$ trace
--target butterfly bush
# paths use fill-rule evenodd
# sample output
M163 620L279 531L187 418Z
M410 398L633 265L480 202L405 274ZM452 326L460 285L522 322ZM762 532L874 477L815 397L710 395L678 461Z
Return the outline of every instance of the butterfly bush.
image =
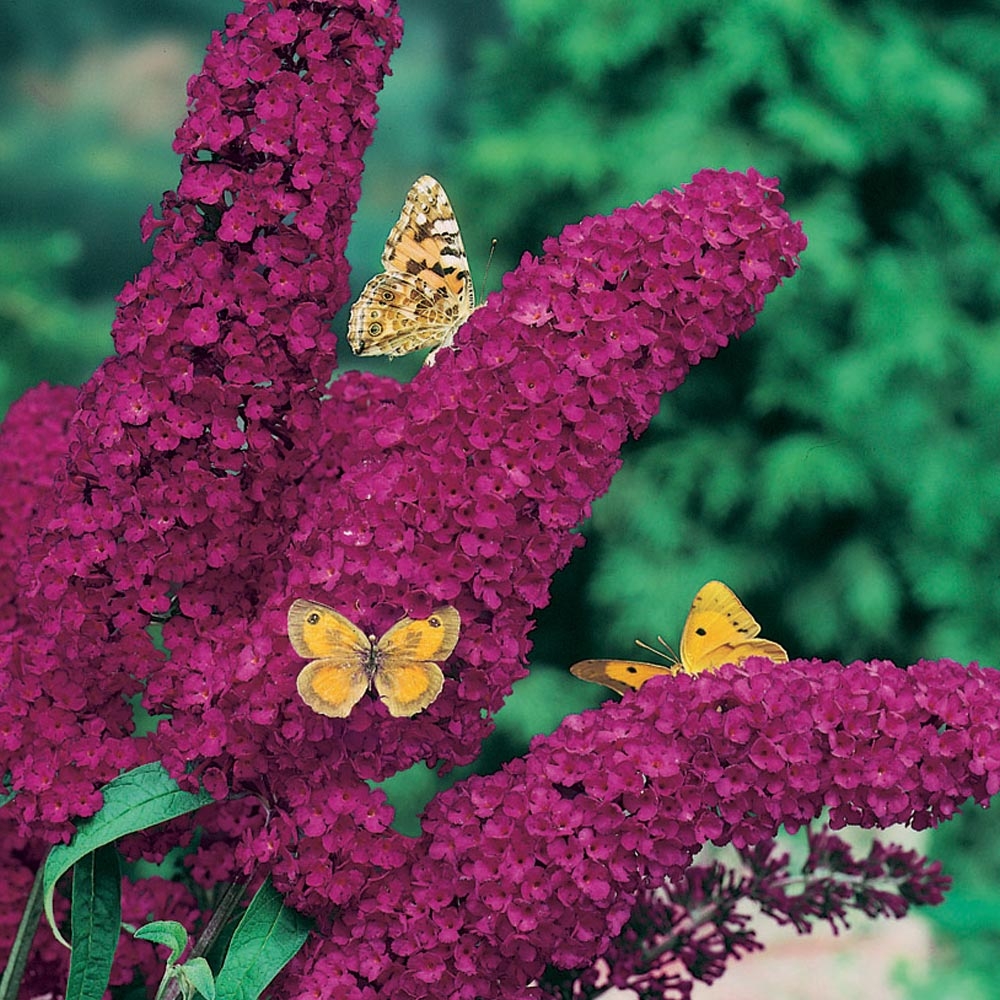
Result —
M705 841L751 846L828 809L834 824L926 826L996 792L997 675L948 663L823 665L798 661L776 674L759 661L710 677L652 682L620 703L572 718L497 775L465 781L430 803L419 839L390 830L392 811L376 783L418 762L448 768L474 759L501 703L525 671L533 612L548 603L551 578L582 541L575 531L620 465L622 444L645 429L664 394L751 325L767 294L794 272L806 239L786 213L775 181L753 171L703 170L682 188L569 227L523 261L456 335L454 347L407 385L358 371L339 375L329 318L349 297L344 253L379 88L402 29L394 3L252 2L213 39L174 147L183 155L181 184L142 225L154 238L152 263L121 293L114 331L117 352L78 393L41 389L16 407L3 430L4 465L16 472L8 519L3 614L13 641L0 651L0 770L15 798L2 809L7 864L22 880L43 843L63 840L101 805L99 787L124 768L159 758L186 787L202 784L217 800L186 863L198 885L267 871L290 904L317 917L323 933L291 964L282 997L520 997L547 968L585 968L609 949L650 886L681 878ZM442 694L424 713L398 720L367 696L344 721L317 716L295 694L299 660L284 635L287 606L297 596L330 604L372 633L446 602L459 609L463 627ZM176 843L176 824L128 841L130 856L160 857ZM135 733L135 705L159 723L144 735Z

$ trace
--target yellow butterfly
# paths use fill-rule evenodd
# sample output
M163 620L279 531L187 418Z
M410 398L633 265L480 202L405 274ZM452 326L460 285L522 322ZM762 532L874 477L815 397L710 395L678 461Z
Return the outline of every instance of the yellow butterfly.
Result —
M680 660L664 654L637 640L637 644L668 659L672 665L668 667L639 661L608 659L589 659L575 663L569 668L572 674L581 679L606 686L619 693L640 688L650 677L681 672L692 674L715 669L727 663L739 664L750 656L764 656L776 663L788 662L788 656L784 648L775 642L759 638L760 626L728 586L718 581L710 581L699 590L694 599L682 632L680 643Z
M348 342L356 354L398 356L427 347L449 346L455 331L468 319L475 307L473 284L460 231L447 195L435 179L425 174L416 180L408 192L400 216L389 235L381 259L384 270L369 281L351 310L348 327Z
M299 655L312 660L299 672L296 688L305 703L317 713L336 718L345 718L372 684L393 717L410 717L428 707L439 695L445 680L438 662L448 658L457 644L461 622L459 612L451 606L438 607L425 619L401 618L379 638L368 636L344 616L322 604L300 599L294 601L288 610L288 633L292 646Z

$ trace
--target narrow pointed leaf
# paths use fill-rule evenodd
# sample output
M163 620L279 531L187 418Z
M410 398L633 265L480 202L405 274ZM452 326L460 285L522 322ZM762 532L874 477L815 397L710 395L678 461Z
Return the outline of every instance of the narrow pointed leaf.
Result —
M71 922L73 946L65 1000L101 1000L107 990L112 965L120 933L121 917L121 874L118 853L111 845L105 845L90 853L74 866L72 893Z
M199 808L214 801L207 792L192 793L181 790L160 763L155 762L141 766L114 779L103 788L104 804L98 813L82 821L69 844L54 846L45 862L43 881L45 914L56 938L69 948L55 924L53 910L54 889L58 879L77 862L100 846L111 843L128 834L151 827Z
M28 962L33 941L38 928L42 912L42 872L39 868L35 878L7 959L7 963L0 978L0 1000L16 1000L22 978Z

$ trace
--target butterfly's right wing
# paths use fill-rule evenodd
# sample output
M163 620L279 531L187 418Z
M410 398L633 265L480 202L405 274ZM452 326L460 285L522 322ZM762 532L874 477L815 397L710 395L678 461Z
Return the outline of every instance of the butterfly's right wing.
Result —
M760 625L728 586L718 581L710 581L699 590L694 599L681 636L680 653L683 671L690 673L716 669L726 663L739 663L753 655L765 656L776 662L787 662L789 656L780 645L769 640L759 638Z
M393 717L411 717L427 707L440 695L444 682L444 675L439 664L450 656L458 641L461 623L459 612L450 605L437 608L425 619L402 618L381 637L376 646L375 687Z

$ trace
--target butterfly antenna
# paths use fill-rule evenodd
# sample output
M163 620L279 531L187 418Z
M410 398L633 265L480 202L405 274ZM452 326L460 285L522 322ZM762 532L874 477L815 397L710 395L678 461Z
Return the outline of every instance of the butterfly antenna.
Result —
M638 639L635 640L636 645L666 660L673 665L677 665L680 661L672 648L661 636L657 636L657 640L668 652L664 652Z
M485 295L486 281L498 242L497 238L495 236L491 241L490 250L486 266L485 267L481 286L484 290Z

